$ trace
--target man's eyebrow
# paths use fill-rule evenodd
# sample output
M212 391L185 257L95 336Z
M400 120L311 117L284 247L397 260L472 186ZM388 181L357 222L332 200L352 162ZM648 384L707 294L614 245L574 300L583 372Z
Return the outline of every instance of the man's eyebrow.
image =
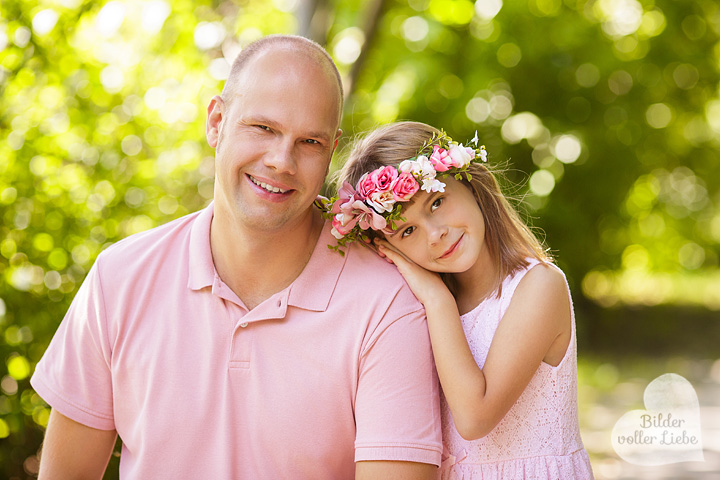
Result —
M247 124L258 124L256 123L264 124L268 126L278 126L277 122L270 119L261 115L253 115L251 116L245 116L241 117L240 122Z

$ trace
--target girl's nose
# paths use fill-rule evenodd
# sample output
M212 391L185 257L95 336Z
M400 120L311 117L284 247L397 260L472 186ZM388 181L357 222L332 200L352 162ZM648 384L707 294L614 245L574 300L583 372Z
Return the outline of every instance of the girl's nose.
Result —
M440 242L448 232L446 225L442 224L429 224L428 227L428 236L430 244L434 245Z

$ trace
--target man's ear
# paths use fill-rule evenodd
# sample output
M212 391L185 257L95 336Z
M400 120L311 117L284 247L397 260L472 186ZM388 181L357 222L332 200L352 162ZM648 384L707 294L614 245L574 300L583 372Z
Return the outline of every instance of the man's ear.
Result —
M217 95L211 99L207 109L206 136L208 143L212 148L217 148L218 140L224 113L225 105L221 97Z
M333 152L337 147L339 139L343 133L341 129L338 129L336 134L335 141L334 139Z

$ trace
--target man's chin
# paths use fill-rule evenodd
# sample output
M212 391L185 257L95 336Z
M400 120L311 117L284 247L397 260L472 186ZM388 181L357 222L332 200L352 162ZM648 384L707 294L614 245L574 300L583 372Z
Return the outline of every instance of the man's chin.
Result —
M251 212L242 209L236 217L238 222L248 229L256 232L259 234L266 233L270 234L282 232L289 232L301 228L305 225L309 226L313 223L312 207L309 207L303 211L292 211L284 207L280 209L263 209L259 211Z

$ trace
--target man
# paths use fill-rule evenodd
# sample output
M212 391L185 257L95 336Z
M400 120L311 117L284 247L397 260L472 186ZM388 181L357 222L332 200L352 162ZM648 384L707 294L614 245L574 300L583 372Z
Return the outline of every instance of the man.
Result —
M301 37L271 35L249 46L236 60L221 97L213 97L208 108L207 140L216 151L215 202L200 212L118 242L99 256L32 378L33 387L53 407L42 452L40 478L101 478L118 433L123 443L120 467L121 478L433 478L440 459L438 388L422 308L394 269L365 248L353 247L343 257L329 250L330 228L312 205L321 187L339 137L342 89L335 66L321 47Z

